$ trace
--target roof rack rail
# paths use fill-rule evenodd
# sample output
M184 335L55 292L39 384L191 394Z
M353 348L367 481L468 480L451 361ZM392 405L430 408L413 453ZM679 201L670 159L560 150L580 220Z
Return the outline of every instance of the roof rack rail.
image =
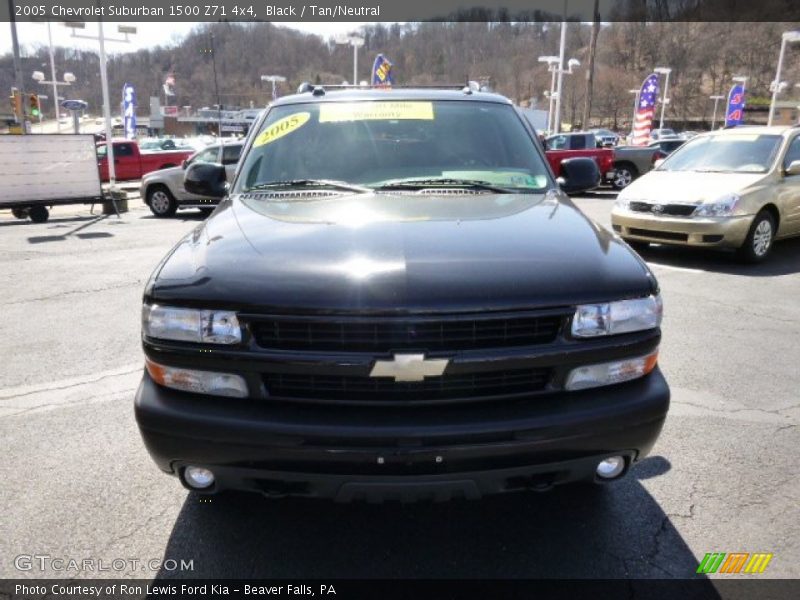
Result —
M456 84L423 84L415 85L411 84L405 85L367 84L319 84L315 85L308 82L304 82L299 85L297 89L297 94L307 93L311 92L322 96L326 90L380 89L438 89L445 90L450 89L457 90L461 90L468 94L474 92L483 90L479 83L475 81L467 81L466 83Z

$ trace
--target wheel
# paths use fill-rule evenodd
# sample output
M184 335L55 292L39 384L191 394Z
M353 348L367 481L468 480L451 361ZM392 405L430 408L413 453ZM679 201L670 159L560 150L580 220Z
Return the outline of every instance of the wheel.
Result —
M28 209L26 208L12 208L12 214L15 218L20 219L27 219L28 217Z
M162 218L174 216L177 210L177 203L175 199L166 187L162 185L156 185L148 188L146 199L152 213L157 217Z
M612 184L615 189L621 190L631 184L634 179L638 176L638 172L634 166L627 163L622 163L615 166L615 175Z
M771 250L775 234L775 221L772 215L766 210L763 210L757 214L752 223L747 236L744 242L738 251L739 258L744 262L753 264L760 262L766 258Z
M627 244L638 253L645 251L650 247L650 243L646 241L633 240L629 239L623 239Z
M28 215L33 223L43 223L47 221L49 217L49 212L47 208L41 205L37 205L29 208Z

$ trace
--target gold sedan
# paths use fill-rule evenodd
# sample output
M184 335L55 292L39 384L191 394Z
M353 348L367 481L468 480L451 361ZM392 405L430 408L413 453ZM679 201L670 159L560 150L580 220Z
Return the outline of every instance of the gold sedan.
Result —
M747 262L759 262L769 254L774 240L800 235L800 127L741 127L700 135L688 142L651 171L620 192L611 217L613 230L635 248L653 243L736 249L740 257Z

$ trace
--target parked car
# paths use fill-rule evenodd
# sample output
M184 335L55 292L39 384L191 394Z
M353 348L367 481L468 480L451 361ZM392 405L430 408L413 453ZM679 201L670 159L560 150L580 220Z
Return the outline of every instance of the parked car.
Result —
M650 141L657 141L666 138L676 138L677 136L673 129L665 128L658 128L651 130L650 137Z
M220 202L218 198L189 193L183 186L185 168L196 162L218 163L224 165L227 179L231 182L240 156L243 144L242 140L233 140L212 145L196 153L186 160L181 166L151 172L143 177L140 187L140 196L145 202L156 217L172 217L179 208L197 208L207 211L212 210Z
M604 147L615 146L620 142L620 136L616 133L608 129L601 128L589 129L589 133L593 133L600 146Z
M599 148L594 133L581 132L554 134L544 140L547 160L557 177L561 175L563 161L580 157L590 158L596 162L601 176L601 181L598 181L598 185L602 182L612 182L616 176L613 168L615 153L613 148Z
M137 142L133 140L114 140L114 156L116 181L140 179L144 175L155 170L173 167L181 164L186 159L193 154L193 150L189 148L170 151L152 152L141 152ZM109 174L106 142L99 142L96 149L97 153L98 167L101 174L101 180L105 182L109 181Z
M620 190L630 185L633 181L651 170L656 161L666 158L670 153L685 143L684 140L674 139L667 139L651 143L646 146L620 146L615 148L614 173L614 178L611 183L615 189Z
M156 138L154 139L138 140L139 150L143 152L155 152L169 150L186 150L195 151L192 145L187 143L183 140L178 140L171 138Z
M722 130L698 136L677 150L658 167L622 191L612 212L612 224L615 231L631 244L640 248L652 243L735 249L744 261L759 262L768 256L774 240L800 234L800 128L750 127L745 130L739 129Z
M185 187L194 194L226 196L211 217L180 241L161 262L145 287L142 320L146 371L136 395L135 413L144 442L157 465L200 494L240 488L272 496L288 495L356 500L468 497L550 487L572 481L607 482L619 478L648 453L663 426L670 392L657 366L661 313L658 284L645 263L623 242L587 218L560 190L531 132L505 97L473 90L385 89L330 90L305 84L299 94L279 98L256 120L229 188L223 165L196 162L186 169ZM566 187L593 186L599 170L593 160L578 158L561 164Z

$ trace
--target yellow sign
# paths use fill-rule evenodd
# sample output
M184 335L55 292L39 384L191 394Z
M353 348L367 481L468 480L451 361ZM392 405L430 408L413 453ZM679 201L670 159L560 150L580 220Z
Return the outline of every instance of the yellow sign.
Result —
M433 107L432 102L419 102L377 101L375 102L322 103L319 110L319 123L366 120L434 120Z
M287 135L304 125L310 118L310 112L301 112L290 115L272 123L266 130L257 136L253 144L254 148L267 144Z

